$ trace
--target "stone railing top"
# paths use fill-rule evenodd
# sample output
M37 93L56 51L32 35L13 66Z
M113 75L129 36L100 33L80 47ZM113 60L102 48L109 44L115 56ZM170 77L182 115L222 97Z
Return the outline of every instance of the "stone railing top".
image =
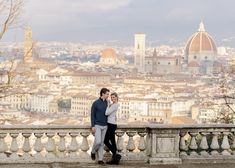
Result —
M217 128L215 129L219 128L221 129L225 128L227 129L231 128L235 128L235 125L233 124L189 124L191 125L187 124L188 125L184 124L151 124L147 126L148 128L155 129L210 129Z
M180 124L182 125L168 124L137 124L130 124L128 125L118 125L118 128L121 129L231 129L235 128L235 124L198 124L188 125ZM89 125L45 125L0 125L0 129L3 130L32 130L30 129L39 130L58 130L62 129L66 130L83 129L89 129L92 127Z

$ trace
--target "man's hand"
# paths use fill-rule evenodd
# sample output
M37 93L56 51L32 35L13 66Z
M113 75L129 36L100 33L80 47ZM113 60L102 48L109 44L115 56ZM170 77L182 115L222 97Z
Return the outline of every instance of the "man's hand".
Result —
M95 134L96 130L95 126L94 128L93 126L92 128L91 131L92 129L92 134Z

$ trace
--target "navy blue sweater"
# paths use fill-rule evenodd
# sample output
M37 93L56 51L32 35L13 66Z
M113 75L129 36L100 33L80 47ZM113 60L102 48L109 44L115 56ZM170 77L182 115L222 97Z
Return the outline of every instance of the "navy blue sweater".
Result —
M105 114L106 109L108 105L107 101L106 100L102 101L104 100L100 98L98 99L94 102L93 103L91 109L91 126L94 127L95 125L106 126L107 124L107 116Z

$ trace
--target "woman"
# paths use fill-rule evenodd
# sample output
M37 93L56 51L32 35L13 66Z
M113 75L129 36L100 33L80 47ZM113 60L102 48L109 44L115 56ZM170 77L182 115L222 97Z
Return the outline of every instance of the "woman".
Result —
M118 97L117 93L112 93L111 96L111 102L113 103L109 103L109 104L106 110L105 115L109 116L108 117L108 121L107 119L108 125L107 131L106 133L104 142L105 144L109 149L112 153L112 159L106 163L109 164L119 164L120 158L121 160L121 155L119 154L117 154L117 150L115 138L115 131L117 128L117 111L119 106L118 101Z

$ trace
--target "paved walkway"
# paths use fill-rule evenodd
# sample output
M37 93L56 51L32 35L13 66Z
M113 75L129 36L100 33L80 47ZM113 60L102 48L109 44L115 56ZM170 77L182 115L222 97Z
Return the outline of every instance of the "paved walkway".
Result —
M140 164L133 164L126 163L128 164L112 165L106 165L104 166L98 165L94 163L88 163L90 164L83 163L73 164L75 163L64 164L66 163L61 163L59 164L11 164L3 165L5 164L0 164L0 168L101 168L99 167L108 168L235 168L235 164L233 163L217 163L205 164L201 163L195 164L191 164L173 165L158 165Z

